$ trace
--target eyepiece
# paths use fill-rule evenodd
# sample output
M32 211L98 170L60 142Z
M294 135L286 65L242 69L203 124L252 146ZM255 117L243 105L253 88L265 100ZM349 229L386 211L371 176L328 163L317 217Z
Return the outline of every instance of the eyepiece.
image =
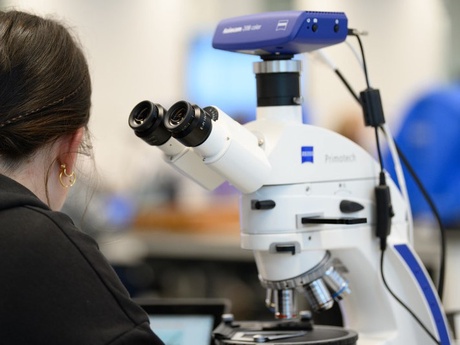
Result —
M171 138L171 134L164 126L163 120L166 110L161 105L153 103L149 101L142 101L135 106L131 112L129 118L129 125L134 131L136 135L152 146L158 146L164 144Z
M175 127L179 126L184 120L186 116L188 111L189 111L188 107L179 107L173 110L175 111L171 113L171 117L169 119L170 124Z
M173 137L183 144L190 147L195 147L201 145L209 136L212 130L212 120L211 115L196 105L193 105L185 101L179 101L172 106L167 112L164 119L164 125L167 130L169 130Z

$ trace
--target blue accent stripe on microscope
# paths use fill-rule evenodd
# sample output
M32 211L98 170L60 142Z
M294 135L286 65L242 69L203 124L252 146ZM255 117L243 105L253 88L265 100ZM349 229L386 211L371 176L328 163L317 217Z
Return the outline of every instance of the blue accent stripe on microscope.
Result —
M431 286L428 279L412 251L406 244L401 244L399 245L395 245L394 247L406 262L412 272L425 296L427 302L431 310L431 312L435 322L440 339L440 343L443 345L451 345L447 325L434 291Z

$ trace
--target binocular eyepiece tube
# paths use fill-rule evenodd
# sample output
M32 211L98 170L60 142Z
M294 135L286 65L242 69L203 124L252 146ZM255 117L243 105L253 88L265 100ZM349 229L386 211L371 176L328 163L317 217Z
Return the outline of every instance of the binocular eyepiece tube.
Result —
M260 143L264 141L216 107L210 106L202 108L185 101L179 101L172 105L167 112L162 106L144 100L136 106L132 111L129 118L129 125L139 137L151 145L159 147L168 156L170 161L190 151L198 158L191 162L187 161L179 167L185 174L201 184L207 185L207 178L199 176L203 171L210 170L219 177L220 183L226 180L243 193L252 193L261 187L268 178L271 166ZM181 151L176 153L179 143Z
M165 116L167 112L165 108L158 104L153 103L149 101L142 101L136 105L130 113L128 121L129 125L136 135L150 145L158 147L164 154L165 161L172 166L178 171L208 190L213 190L226 181L225 179L212 169L205 165L202 158L190 148L184 145L174 138L169 130L165 127Z

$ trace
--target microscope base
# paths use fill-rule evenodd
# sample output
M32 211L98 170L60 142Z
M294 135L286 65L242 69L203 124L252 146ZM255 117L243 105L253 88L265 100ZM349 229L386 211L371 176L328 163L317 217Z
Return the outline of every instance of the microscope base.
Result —
M221 324L214 330L213 334L214 340L216 345L226 345L257 344L266 343L280 345L318 345L322 344L335 345L357 345L358 335L356 332L339 327L329 326L313 326L310 321L234 321L232 322L225 322Z

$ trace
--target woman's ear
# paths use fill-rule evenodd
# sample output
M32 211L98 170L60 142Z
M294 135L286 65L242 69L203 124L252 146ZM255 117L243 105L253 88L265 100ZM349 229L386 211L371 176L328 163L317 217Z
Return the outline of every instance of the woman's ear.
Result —
M66 164L66 168L69 173L73 171L79 149L82 142L85 130L82 126L76 131L72 134L64 136L62 139L59 150L58 162L61 166L61 164Z

